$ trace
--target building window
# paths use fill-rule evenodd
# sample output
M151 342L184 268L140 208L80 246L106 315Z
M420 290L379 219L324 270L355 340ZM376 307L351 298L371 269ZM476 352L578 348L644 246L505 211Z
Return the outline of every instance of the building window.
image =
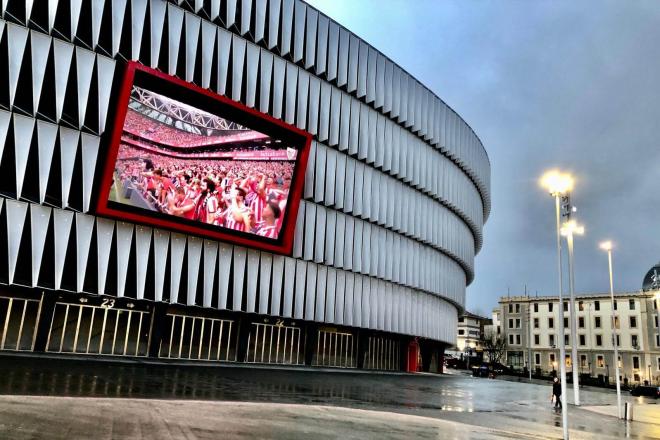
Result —
M654 327L657 328L658 326L658 318L657 313L655 317L654 315Z
M539 328L539 318L534 318L534 328Z
M598 355L597 358L597 367L600 368L604 368L604 357L602 355Z
M516 344L519 345L521 344L521 335L516 335Z
M516 313L520 313L520 304L515 304L515 307Z
M601 318L597 316L596 318L595 316L595 328L601 328Z
M464 335L465 333L464 329L459 329L458 331L458 335Z
M631 334L631 344L633 348L637 348L638 346L638 339L637 335L633 334L632 336Z
M633 356L633 369L639 369L640 365L639 358L638 356Z
M630 319L630 328L637 328L637 324L636 317L634 316L630 316L629 321Z
M633 299L629 299L629 309L631 310L635 310L635 300Z
M636 382L640 382L640 375L638 374L634 374L633 376L633 380Z
M618 316L616 316L614 320L615 326L616 329L620 329L620 321Z
M539 353L535 353L535 365L540 365L541 363L541 354Z
M616 337L616 341L617 347L620 347L620 335L617 334Z
M655 338L656 347L660 347L660 334L657 334L656 333Z
M540 345L540 335L536 334L534 336L534 341L535 345Z
M463 323L465 320L465 318L464 317L460 317L458 321L459 323Z
M602 346L602 335L596 335L596 346Z
M512 345L513 345L514 341L514 337L513 335L509 335L509 344Z
M514 320L510 318L509 321L509 328L514 328L514 323L513 325Z
M555 339L553 334L550 334L549 337L549 345L552 347L556 346L555 345Z
M538 313L538 303L534 303L533 305L533 309L535 313Z
M553 304L551 301L548 305L548 311L551 312L553 311Z
M516 319L515 322L516 327L515 328L519 329L521 326L521 321L520 319Z
M513 304L510 303L508 306L508 311L509 313L513 313Z
M508 365L512 366L521 367L524 365L524 355L522 351L508 351L507 354L507 361Z
M554 370L555 368L556 359L555 361L555 355L554 353L550 353L549 356L549 361L550 365L553 369Z
M548 318L548 327L550 328L554 328L554 318Z
M565 363L567 368L571 368L572 364L571 358L569 354L565 355Z
M614 300L614 310L618 310L618 307L617 300Z
M567 317L565 317L563 318L564 328L569 328L569 321Z
M501 327L499 326L497 326L497 334L500 335L501 333Z
M583 334L579 335L579 342L580 346L585 346L586 344L586 339L585 335L581 335Z
M595 311L600 311L600 301L596 300L594 303L594 307Z
M564 344L566 345L570 345L570 339L568 334L565 334L564 337Z
M584 311L584 305L583 301L579 301L578 303L578 307L579 311Z
M587 359L586 355L580 355L580 366L584 368L588 367L587 366Z
M622 361L621 356L618 356L618 364L619 368L623 368L623 364Z
M657 360L657 368L659 372L660 370L660 357L658 357Z
M585 326L585 321L584 317L579 317L578 322L579 329L580 328L584 328Z
M563 301L563 308L564 312L567 312L568 310L568 303L567 301Z

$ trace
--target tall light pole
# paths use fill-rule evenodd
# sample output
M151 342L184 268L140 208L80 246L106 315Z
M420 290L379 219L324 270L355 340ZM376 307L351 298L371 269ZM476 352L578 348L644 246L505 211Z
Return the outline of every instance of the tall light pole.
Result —
M541 179L541 185L548 190L550 194L555 200L556 228L556 238L558 262L559 296L558 319L560 338L559 344L560 350L560 375L562 396L566 397L566 369L564 336L563 313L563 296L562 292L563 288L561 250L560 219L560 200L562 195L570 191L573 186L573 179L570 175L554 170L545 173ZM562 420L563 436L564 440L569 440L568 426L567 401L562 406Z
M573 238L575 234L580 235L584 234L584 227L579 225L573 220L565 223L561 230L561 234L566 237L568 249L569 277L570 305L570 327L571 349L572 368L574 399L575 405L580 406L579 387L579 375L576 366L576 362L578 361L577 354L576 329L577 324L576 319L574 284L574 268L573 245Z
M608 255L609 279L612 314L611 318L612 324L612 331L613 333L612 340L614 348L614 355L616 380L617 400L618 415L619 419L623 418L622 412L620 382L619 371L618 350L616 325L613 281L612 258L612 241L605 241L600 244L600 248L606 251Z
M656 315L657 325L656 327L658 331L658 332L660 336L660 291L657 291L654 296L656 311ZM660 344L660 339L655 340L659 342L656 343Z
M528 369L529 379L531 383L532 377L532 366L531 335L531 304L529 301L529 297L527 297L527 335L528 357Z

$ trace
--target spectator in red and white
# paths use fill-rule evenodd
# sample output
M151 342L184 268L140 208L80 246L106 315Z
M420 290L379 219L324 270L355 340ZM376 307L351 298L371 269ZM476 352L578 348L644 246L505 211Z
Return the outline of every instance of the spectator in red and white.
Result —
M209 224L220 224L219 209L219 205L218 200L215 194L215 184L210 178L204 178L201 183L201 193L198 199L196 209L196 220Z
M277 203L273 202L268 202L264 207L262 216L263 220L258 226L257 234L261 236L273 239L277 238L279 234L278 220L280 219L282 213Z
M246 194L245 190L242 188L236 188L230 192L231 203L228 208L226 216L225 228L243 232L249 232L251 229L250 209L245 206L244 202Z
M182 217L190 220L194 220L196 201L187 197L185 189L181 187L177 187L174 192L174 194L169 195L167 202L166 211L170 214L178 217Z

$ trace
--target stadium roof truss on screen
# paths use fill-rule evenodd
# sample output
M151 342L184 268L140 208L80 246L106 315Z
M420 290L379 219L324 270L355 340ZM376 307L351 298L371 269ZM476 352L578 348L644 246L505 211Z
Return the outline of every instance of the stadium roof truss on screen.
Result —
M99 192L97 212L101 215L208 237L246 246L284 254L291 254L294 231L311 141L311 135L276 119L204 89L131 61L128 65L118 102L117 114Z

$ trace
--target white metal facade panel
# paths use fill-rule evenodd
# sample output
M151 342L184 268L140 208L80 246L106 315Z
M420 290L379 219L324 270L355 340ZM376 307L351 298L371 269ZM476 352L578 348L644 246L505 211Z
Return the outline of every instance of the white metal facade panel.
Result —
M179 290L187 291L186 303L197 304L197 292L203 291L202 306L273 313L337 323L410 332L388 307L396 308L405 295L419 299L406 317L425 316L414 334L438 337L455 321L453 302L460 306L464 302L465 284L472 279L474 255L482 244L481 228L490 210L488 159L478 138L462 119L425 87L367 43L306 4L293 0L230 0L222 7L218 0L170 3L157 0L112 0L96 2L82 15L82 1L49 3L47 29L53 31L62 15L71 25L50 35L0 20L0 29L12 34L7 50L9 80L5 94L13 103L27 73L28 99L17 116L0 110L0 151L14 152L18 196L28 187L39 189L38 202L55 198L62 208L90 210L99 135L104 132L108 101L113 91L115 65L132 58L192 81L310 131L318 141L308 169L305 196L295 230L294 258L258 254L258 264L251 264L245 250L217 242L217 260L213 244L193 245L190 237L156 230L149 234L137 232L131 246L115 244L126 260L110 259L110 248L104 241L94 257L99 270L131 275L131 287L119 280L118 293L141 297L150 281L145 279L147 267L153 263L155 300L179 301ZM56 256L55 283L60 288L68 246L76 245L77 290L84 288L89 250L87 226L99 228L99 221L79 220L74 241L68 240L72 220L70 211L54 210L53 217ZM44 232L30 227L33 283L45 275L38 261ZM347 287L346 270L361 274ZM181 261L188 265L186 280L181 280ZM370 322L384 307L383 321ZM60 179L51 183L54 166ZM105 290L105 282L98 280L98 292ZM43 93L52 83L53 97ZM8 126L18 130L7 139ZM27 169L39 169L34 177ZM82 184L72 181L82 175Z

